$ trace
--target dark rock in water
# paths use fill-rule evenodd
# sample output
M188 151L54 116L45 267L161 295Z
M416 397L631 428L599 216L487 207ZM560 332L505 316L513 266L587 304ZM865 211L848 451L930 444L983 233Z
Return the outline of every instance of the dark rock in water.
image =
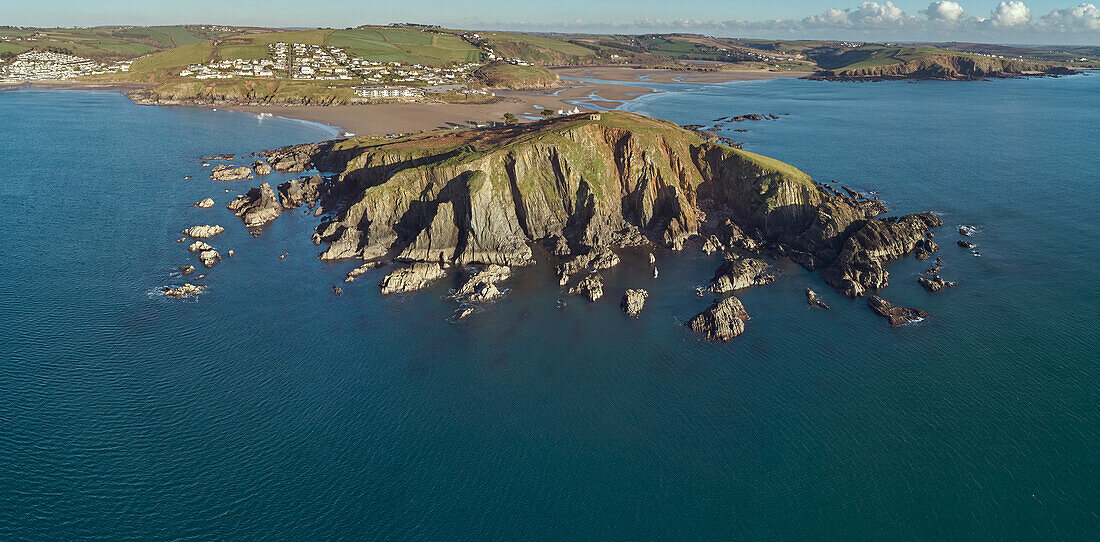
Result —
M272 167L262 160L257 160L252 164L252 168L256 174L262 176L267 175L271 173L273 169Z
M189 275L195 272L195 267L191 265L187 265L183 266L180 266L178 269L181 275Z
M775 119L779 119L779 116L778 116L774 114L769 114L768 117L774 120Z
M963 248L970 249L974 248L977 246L976 245L970 242L963 240L957 240L957 245Z
M263 234L263 229L258 227L253 227L255 228L249 228L249 234L253 237L258 237Z
M888 274L883 265L915 249L918 242L922 243L929 228L941 226L942 222L930 213L919 213L895 219L868 219L862 227L847 239L843 249L831 265L822 272L822 279L848 297L862 296L869 289L880 289L888 286Z
M278 191L280 195L281 204L284 209L290 209L295 208L315 202L320 198L323 184L323 178L318 175L314 175L307 179L298 179L289 181L278 185Z
M454 311L453 316L453 320L460 320L472 315L476 310L472 307L460 307Z
M922 277L918 277L917 282L928 291L933 293L941 291L946 288L957 287L957 283L946 281L938 274L933 274L931 278Z
M236 167L229 165L220 165L213 168L210 175L210 179L218 181L233 181L253 178L252 170L246 166Z
M745 328L744 322L750 318L739 299L732 296L715 302L708 308L691 319L686 325L697 333L703 333L710 340L725 342L742 334Z
M413 291L428 287L432 282L441 278L446 274L443 268L439 263L431 263L417 262L403 268L393 271L380 282L381 294L387 294Z
M830 308L819 296L816 292L809 288L806 288L805 292L807 297L807 301L809 305L819 307L824 309L829 310Z
M915 260L922 261L926 260L931 256L922 248L917 248L914 253Z
M707 291L720 294L753 286L766 284L774 281L774 276L763 273L770 267L767 262L759 259L751 258L726 260L716 271Z
M597 273L592 273L580 281L577 285L570 289L569 293L573 295L581 295L593 302L602 297L603 293L603 281L601 276Z
M496 285L511 276L511 271L508 267L491 264L482 268L465 272L466 277L464 282L454 293L455 298L468 302L481 302L493 300L501 297L503 293Z
M348 272L344 282L349 283L354 282L360 276L364 274L369 270L384 264L380 261L374 261L372 262L367 262L355 268Z
M332 288L333 294L337 296L342 296L343 292L343 289L339 286L334 285Z
M279 216L283 209L269 183L264 182L258 187L251 188L246 195L240 196L225 207L230 210L234 211L236 216L241 217L246 227L254 227L261 226L273 220Z
M224 153L218 155L207 157L202 157L201 160L204 161L226 161L233 160L236 156L232 153Z
M627 289L621 300L621 308L628 316L637 316L643 309L645 300L648 296L648 292L643 289Z
M890 325L896 326L923 319L929 316L929 313L917 309L895 306L878 296L870 296L867 302L868 306L878 314L886 318Z
M765 119L764 115L756 114L749 114L745 115L741 115L729 118L732 121L739 121L737 122L748 120L752 120L756 121Z
M975 235L977 232L977 227L970 225L961 225L958 229L959 234L967 237Z

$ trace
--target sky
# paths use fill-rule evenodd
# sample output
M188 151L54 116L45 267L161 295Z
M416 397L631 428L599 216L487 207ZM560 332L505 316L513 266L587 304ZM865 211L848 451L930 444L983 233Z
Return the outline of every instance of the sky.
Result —
M970 41L1019 44L1100 44L1100 0L935 0L860 1L856 0L790 0L770 2L731 0L561 0L541 2L494 0L463 1L459 0L327 0L323 3L279 0L190 0L162 2L146 0L0 0L0 24L20 26L86 26L120 24L215 24L290 27L342 27L395 22L413 22L471 29L508 29L534 31L642 33L653 32L687 32L729 37L844 39L859 41Z

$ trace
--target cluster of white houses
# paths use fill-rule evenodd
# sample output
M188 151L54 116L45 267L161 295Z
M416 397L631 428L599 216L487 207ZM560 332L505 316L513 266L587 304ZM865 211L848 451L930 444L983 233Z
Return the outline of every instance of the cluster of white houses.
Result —
M0 70L0 81L25 81L70 79L85 76L129 71L131 64L130 60L114 64L105 64L89 59L67 54L41 51L28 51L18 55Z
M401 84L411 86L463 85L469 81L470 74L482 64L470 63L446 67L437 67L397 62L386 63L367 60L350 54L342 48L327 46L279 42L269 45L269 58L259 59L226 59L191 65L178 74L183 77L193 77L201 79L230 79L238 77L258 77L303 80L358 80L376 85Z

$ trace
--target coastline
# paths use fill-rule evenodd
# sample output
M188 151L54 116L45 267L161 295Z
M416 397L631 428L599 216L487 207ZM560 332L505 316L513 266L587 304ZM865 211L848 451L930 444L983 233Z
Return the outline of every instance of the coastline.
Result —
M589 79L585 81L562 79L560 87L542 90L498 90L497 95L501 100L486 104L400 103L325 106L309 105L267 106L223 106L224 109L256 114L269 113L282 117L319 123L358 135L372 135L474 126L485 123L502 121L504 113L512 113L522 122L538 119L542 109L595 111L615 109L639 97L662 92L646 84L652 83L675 84L719 83L805 76L800 72L740 71L710 72L677 71L623 67L591 67L554 69L561 77ZM638 82L636 86L622 83Z

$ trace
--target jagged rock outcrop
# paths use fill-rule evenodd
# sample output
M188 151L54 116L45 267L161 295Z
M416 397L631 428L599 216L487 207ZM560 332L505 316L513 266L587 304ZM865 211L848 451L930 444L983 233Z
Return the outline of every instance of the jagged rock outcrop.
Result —
M482 268L464 271L465 281L455 290L454 297L460 300L470 302L481 302L493 300L502 297L503 293L496 285L511 276L510 268L498 265L489 265Z
M413 291L428 287L432 282L441 278L446 274L442 266L437 263L430 263L418 262L396 270L387 275L380 283L381 294L388 294Z
M251 188L246 195L239 196L225 207L233 211L237 217L241 217L246 227L254 227L261 226L277 218L282 211L282 207L269 183L265 182L258 187Z
M252 170L248 167L244 166L239 167L235 167L231 165L218 165L211 170L210 179L217 181L233 181L253 178Z
M921 320L930 316L927 312L917 309L895 306L878 296L870 296L867 302L868 306L879 315L887 319L890 325L895 326Z
M215 203L213 199L208 197L194 204L193 203L193 207L202 208L208 208L212 207Z
M358 277L364 274L371 269L381 266L384 263L380 261L375 261L371 262L367 262L355 268L348 272L344 282L349 283L353 282L358 279Z
M645 301L648 296L648 292L643 289L629 289L624 292L620 305L623 311L630 316L638 316L643 309Z
M215 250L211 249L209 250L205 250L199 253L199 257L205 268L211 268L213 267L222 260L221 255Z
M161 290L165 296L177 299L194 296L200 293L207 288L205 285L195 285L190 283L186 283L176 288L166 287Z
M820 297L815 291L809 288L806 288L805 291L807 298L807 303L812 306L815 306L827 310L831 309L830 308L827 303L823 300Z
M295 179L278 185L278 190L283 208L290 209L300 207L311 203L317 200L321 196L320 191L324 181L320 175L314 175L306 179Z
M219 225L201 225L199 226L194 226L181 231L180 233L188 236L194 239L204 239L213 237L224 232L224 228Z
M764 272L769 268L769 264L763 260L752 258L741 258L730 260L725 260L716 271L707 291L721 294L758 285L768 284L774 280L774 276Z
M589 301L594 302L603 296L603 281L601 276L597 273L592 273L582 279L572 288L568 291L572 295L580 295L586 297Z
M704 334L710 340L725 342L742 334L745 329L745 321L751 318L738 298L732 296L714 302L710 307L693 317L686 325L695 332Z
M919 242L923 242L928 230L942 225L941 221L930 213L919 213L895 219L874 219L866 221L863 226L847 239L843 249L830 266L822 272L822 278L840 292L850 297L860 297L870 290L877 290L888 286L888 274L883 265L914 250Z
M262 160L257 160L252 164L252 168L255 174L262 176L267 175L271 173L273 169L272 167Z
M957 287L957 283L944 280L939 274L933 273L930 278L922 277L918 277L917 281L924 289L930 292L936 293L948 288Z
M188 250L193 253L206 251L212 249L211 245L201 241L195 241L189 246Z
M273 170L284 173L300 173L311 167L314 154L321 146L314 144L293 147L289 147L268 151L261 153L267 160L268 163Z

